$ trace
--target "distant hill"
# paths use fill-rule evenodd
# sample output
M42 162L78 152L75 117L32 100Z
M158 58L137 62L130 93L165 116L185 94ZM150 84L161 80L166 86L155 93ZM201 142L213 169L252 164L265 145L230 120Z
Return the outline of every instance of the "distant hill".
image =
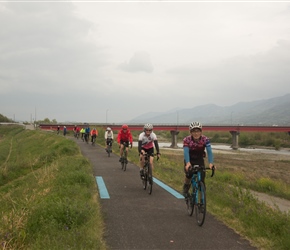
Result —
M260 100L249 102L240 102L231 106L218 106L214 104L210 104L198 106L188 109L177 109L165 112L154 112L141 115L127 122L130 123L147 123L180 124L187 124L193 121L199 121L207 125L215 124L222 125L281 125L279 126L290 125L290 94L286 94L286 95L279 97L264 100Z

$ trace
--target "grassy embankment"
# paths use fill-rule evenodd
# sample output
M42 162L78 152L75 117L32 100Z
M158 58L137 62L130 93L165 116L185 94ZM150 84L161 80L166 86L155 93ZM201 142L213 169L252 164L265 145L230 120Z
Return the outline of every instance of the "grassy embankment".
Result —
M82 157L78 148L73 142L63 137L40 131L26 131L21 128L0 127L0 197L1 209L0 237L2 248L21 249L107 249L102 239L104 226L98 201L98 195L90 164L86 159ZM282 159L265 158L265 155L257 155L253 157L240 152L233 154L215 154L215 160L218 170L214 178L207 178L207 187L208 209L216 217L244 236L260 249L290 249L290 243L289 234L290 230L289 215L269 208L264 204L259 203L249 192L244 192L241 188L249 188L267 192L274 193L279 196L289 197L289 159ZM182 156L180 152L161 149L162 157L155 165L154 175L177 190L181 190L183 177L182 164ZM130 161L137 163L138 159L137 149L132 148L129 157ZM103 146L103 130L99 129L98 142ZM118 148L115 142L113 151L118 153ZM273 171L273 166L281 171Z
M2 249L106 249L102 236L104 227L98 200L98 195L90 164L81 154L79 149L73 141L50 133L39 131L29 131L17 126L0 126L0 212L1 216L0 227L0 241Z

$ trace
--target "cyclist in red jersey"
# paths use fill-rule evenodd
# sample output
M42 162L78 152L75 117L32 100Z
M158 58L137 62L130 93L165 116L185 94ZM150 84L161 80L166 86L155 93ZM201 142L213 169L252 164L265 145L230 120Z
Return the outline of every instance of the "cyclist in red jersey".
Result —
M126 150L128 154L128 151L129 143L131 144L131 148L132 148L133 142L133 138L131 133L128 127L128 125L124 124L123 126L122 124L122 128L119 132L117 136L117 141L119 145L120 151L120 157L119 161L121 162L122 157L124 148L125 144L126 146Z

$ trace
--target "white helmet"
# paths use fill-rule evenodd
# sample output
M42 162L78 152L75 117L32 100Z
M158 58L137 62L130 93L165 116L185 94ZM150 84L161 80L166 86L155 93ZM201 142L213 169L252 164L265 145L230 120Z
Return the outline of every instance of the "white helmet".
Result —
M111 128L109 127L108 126L106 130L108 131L111 131Z
M148 129L149 130L153 130L153 125L148 123L144 125L144 130Z
M190 122L189 129L190 131L197 128L198 129L202 130L202 124L199 122L192 122L191 124Z

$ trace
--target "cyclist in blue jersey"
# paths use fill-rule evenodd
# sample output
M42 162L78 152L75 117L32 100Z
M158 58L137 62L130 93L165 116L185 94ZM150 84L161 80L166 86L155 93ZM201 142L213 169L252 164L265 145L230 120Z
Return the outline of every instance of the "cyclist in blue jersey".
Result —
M184 138L183 141L184 163L184 167L185 177L183 189L183 194L185 198L188 196L188 192L190 187L190 181L194 173L191 171L191 166L196 165L205 166L204 158L206 157L206 153L208 158L209 168L213 168L214 159L210 142L209 138L202 134L202 124L198 122L192 122L189 126L190 135ZM205 172L202 173L202 180L204 184ZM205 150L206 148L206 152L205 154Z
M86 142L89 142L89 138L91 130L90 129L89 125L87 123L87 126L85 128L85 132L84 137Z

